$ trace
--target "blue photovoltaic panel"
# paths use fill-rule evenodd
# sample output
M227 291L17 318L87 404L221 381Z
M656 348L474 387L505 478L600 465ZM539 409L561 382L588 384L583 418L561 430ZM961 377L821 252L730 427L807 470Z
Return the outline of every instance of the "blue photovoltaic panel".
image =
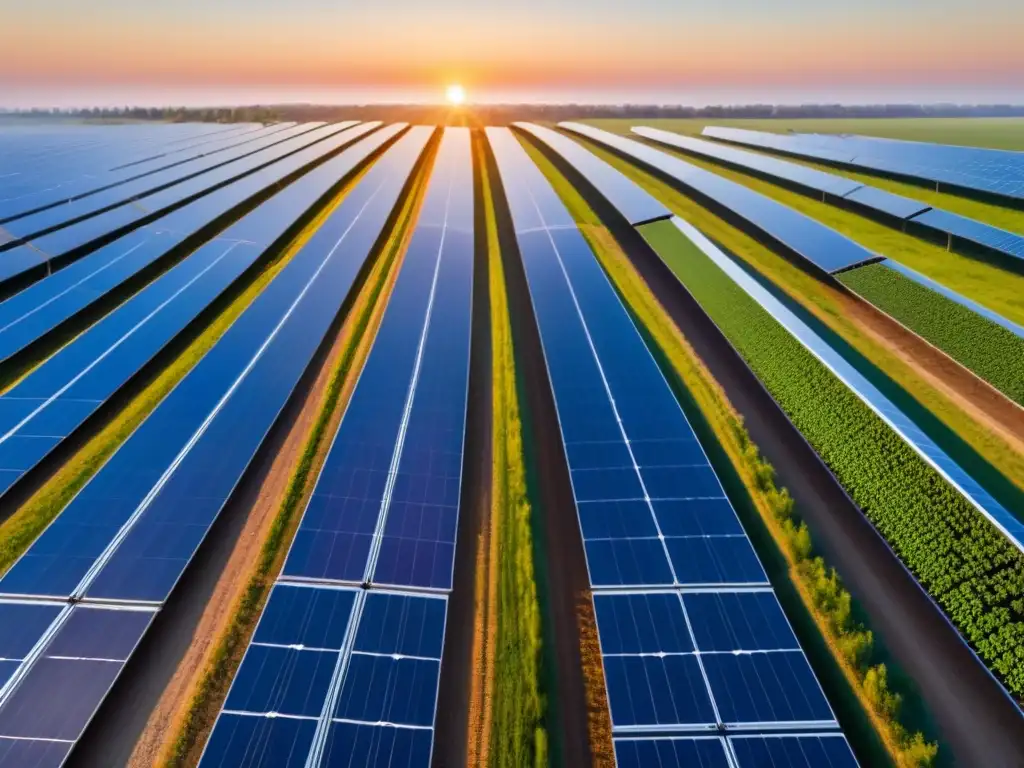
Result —
M936 444L934 440L804 322L690 224L676 217L671 220L679 230L771 315L841 381L953 487L957 490L1018 548L1024 550L1024 524L985 490L983 486Z
M430 729L402 727L385 724L375 725L341 722L333 722L330 728L320 765L324 768L353 768L357 766L369 768L407 768L430 765L433 735Z
M205 747L200 764L206 768L304 768L318 723L315 719L286 718L230 714L221 712Z
M740 129L709 126L704 128L703 135L734 143L766 148L799 156L841 163L861 168L1018 199L1024 198L1024 153L973 147L947 145L859 136L796 133L778 134Z
M55 258L91 246L99 239L129 231L144 219L156 219L146 226L153 231L178 231L188 221L188 229L181 234L190 234L196 230L191 224L198 211L206 211L208 221L224 212L225 191L231 190L235 183L245 183L269 173L276 181L280 176L275 162L289 162L293 171L336 150L352 139L360 127L339 132L336 126L327 126L304 135L295 137L250 157L208 172L154 194L132 205L121 206L42 236L0 255L0 282L46 266ZM247 193L233 201L229 208L267 186L269 179L261 178L262 183L254 189L247 185ZM213 192L211 186L216 184L225 185ZM182 205L195 197L192 205Z
M596 587L749 584L766 584L765 575L704 453L658 367L578 229L561 224L570 215L512 134L506 130L488 129L515 227L551 380L583 536L591 582Z
M597 261L575 229L560 225L559 200L546 191L551 188L508 129L486 129L513 221L557 411L590 574L612 724L614 734L814 728L838 729L830 708L706 456L656 364ZM722 741L711 741L712 747L687 745L685 753L690 760L702 751L725 759ZM633 760L658 759L658 750L637 753L631 745ZM625 591L640 584L661 588L656 591Z
M302 646L310 648L339 650L344 646L356 593L351 589L312 588L301 585L276 584L273 588L251 642L279 646Z
M702 651L713 652L785 650L799 650L799 645L774 593L769 591L752 591L748 592L708 592L690 593L683 596L683 602L692 623L696 644Z
M203 766L354 766L429 766L446 611L446 598L365 590L277 584L199 764ZM307 638L312 627L317 638L329 637L330 647L314 649L298 644L288 646L263 644L268 632L279 639ZM289 618L302 627L294 634L286 631ZM292 723L287 728L276 725L282 721Z
M727 740L735 758L737 768L849 768L856 768L857 762L845 737L838 734L808 734L797 735L732 736Z
M472 288L473 233L472 166L468 130L448 128L443 137L423 207L380 326L302 520L282 574L287 577L445 589L451 588L460 486L468 377Z
M400 191L430 132L408 133L378 162L213 348L156 409L0 581L0 591L68 596L75 590L106 599L162 601L177 580L291 392L345 299L348 290L387 220Z
M775 158L662 130L646 127L633 127L632 132L645 138L706 158L710 158L749 170L756 171L774 178L790 182L807 190L839 196L846 196L864 185L859 182Z
M845 199L882 213L902 219L908 219L930 209L928 205L916 200L898 195L870 186L863 186L846 195Z
M728 757L725 739L718 737L698 737L650 738L620 738L614 739L616 761L618 768L648 768L653 765L662 768L734 768Z
M834 273L879 260L883 258L830 228L803 214L751 189L636 142L587 125L561 122L560 126L613 148L669 176L689 190L699 194L737 216L758 232L769 237L819 269Z
M372 140L341 153L298 180L222 233L222 239L210 241L69 343L0 398L0 465L11 483L38 463L160 351L255 262L264 249L245 241L256 229L268 241L278 240L294 223L296 216L313 205L375 147ZM4 455L9 451L17 453L20 466L15 469Z
M948 234L1020 259L1024 259L1024 236L940 209L932 209L913 217L911 221L942 233Z
M83 172L83 167L72 162L49 177L37 168L9 179L0 195L0 223L10 222L54 206L108 191L146 176L174 167L186 170L189 163L239 144L243 139L254 143L264 136L279 132L275 130L266 134L223 138L220 143L229 144L220 151L213 147L205 152L203 147L184 147L172 154L138 158L118 168L100 168L90 172Z
M0 699L0 766L22 766L27 756L40 755L39 765L59 765L63 756L82 733L153 618L154 611L78 606L60 609L47 629L49 638L37 655L26 659L23 664L22 676L15 687L6 689ZM36 746L17 749L4 749L13 740L24 740ZM41 745L45 740L62 745L63 749L46 750Z
M252 143L232 148L222 154L216 153L182 167L173 167L71 202L50 208L30 216L23 217L3 225L6 232L17 238L31 239L51 230L64 226L81 218L89 217L123 204L137 202L144 206L149 195L197 177L191 188L196 189L206 178L210 185L218 182L218 176L207 177L205 172L217 169L243 171L240 161L251 155L256 159L261 158L259 151L309 131L310 127L303 125L288 130L280 134L272 134Z
M617 733L632 730L698 730L719 727L804 727L808 724L834 726L834 717L772 591L595 593L594 600L613 726Z
M51 766L55 768L63 764L72 746L72 743L48 740L11 739L0 736L0 765L4 768L23 768L28 765L37 768L47 768Z
M552 149L592 184L633 226L671 217L671 212L660 202L613 167L593 154L573 140L551 129L525 122L517 122L516 127L529 133Z
M326 142L323 148L314 146L288 157L189 204L151 226L136 230L93 252L0 303L0 360L5 360L20 352L47 332L92 304L108 292L166 255L190 235L228 213L238 205L320 156L329 145L339 146L363 136L378 124L367 124L350 129ZM256 210L223 233L222 238L243 240L262 247L271 245L267 235L280 230L281 217L275 216L264 217ZM341 156L364 156L378 145L371 137ZM318 169L297 183L302 189L322 175ZM297 193L289 191L289 197L296 197Z

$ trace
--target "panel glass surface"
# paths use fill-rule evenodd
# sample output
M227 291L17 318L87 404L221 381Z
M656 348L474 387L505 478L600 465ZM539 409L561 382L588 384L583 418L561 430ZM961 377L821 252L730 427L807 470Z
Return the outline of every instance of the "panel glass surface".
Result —
M831 273L880 260L880 256L866 249L838 232L791 208L745 186L628 139L576 123L560 123L561 127L579 133L629 156L672 178L683 186L731 212L759 232L764 234L816 267Z
M516 127L531 134L559 155L605 197L626 219L633 226L671 217L671 212L661 203L615 168L593 154L573 140L554 130L542 126L517 121Z
M726 741L717 737L678 737L674 738L619 738L614 740L615 757L618 768L647 768L652 765L661 768L734 768L728 759Z
M763 768L768 765L774 768L856 768L857 762L845 737L837 734L801 735L736 736L729 738L729 745L735 756L738 768Z

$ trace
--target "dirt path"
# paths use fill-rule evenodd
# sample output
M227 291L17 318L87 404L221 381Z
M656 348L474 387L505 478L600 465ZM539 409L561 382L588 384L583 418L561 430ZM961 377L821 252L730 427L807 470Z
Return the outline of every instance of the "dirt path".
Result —
M1024 409L941 351L860 297L851 295L844 290L836 290L834 294L849 317L855 320L873 341L886 348L914 370L924 381L943 394L984 427L1007 442L1016 452L1024 454Z

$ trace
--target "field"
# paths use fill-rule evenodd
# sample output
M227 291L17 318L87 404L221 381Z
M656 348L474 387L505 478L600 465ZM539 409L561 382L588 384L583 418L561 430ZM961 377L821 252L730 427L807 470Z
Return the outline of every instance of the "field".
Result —
M40 201L54 231L0 247L0 451L0 651L0 745L12 737L12 711L74 764L276 767L291 760L497 766L615 766L640 734L719 733L711 748L739 750L742 738L817 730L866 765L945 768L1024 750L1019 703L1024 694L1024 553L669 220L632 226L557 146L521 129L484 128L472 109L447 109L432 126L382 124L265 126L211 133L211 124L134 121L118 126L0 124L0 225L16 233ZM582 138L584 148L700 230L885 395L984 489L1012 511L1024 504L1024 342L1000 326L878 264L827 277L803 268L782 248L659 175ZM692 163L762 193L1024 325L1024 278L754 177L688 158ZM621 134L638 122L694 134L705 124L857 133L1024 149L1024 120L590 121ZM880 180L878 184L1024 233L1024 213ZM76 683L95 658L116 661L117 673L96 689ZM70 665L55 689L45 671L53 660ZM90 153L60 151L88 130ZM752 630L716 636L721 620ZM117 629L82 634L82 620Z
M644 120L600 119L586 121L607 130L627 132L631 126L643 123L666 130L698 135L706 125L718 125L781 133L789 131L831 133L849 133L912 141L943 143L1008 150L1024 150L1024 118L925 118L903 119L896 118L834 119L781 119L775 120L715 119Z

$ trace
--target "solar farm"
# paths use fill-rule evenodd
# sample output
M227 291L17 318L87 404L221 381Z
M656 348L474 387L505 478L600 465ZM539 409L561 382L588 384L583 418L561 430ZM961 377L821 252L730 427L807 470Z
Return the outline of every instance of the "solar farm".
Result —
M1024 765L1024 152L758 125L610 121L441 126L350 122L54 124L0 129L0 767L133 766L300 768L535 765L736 768Z

